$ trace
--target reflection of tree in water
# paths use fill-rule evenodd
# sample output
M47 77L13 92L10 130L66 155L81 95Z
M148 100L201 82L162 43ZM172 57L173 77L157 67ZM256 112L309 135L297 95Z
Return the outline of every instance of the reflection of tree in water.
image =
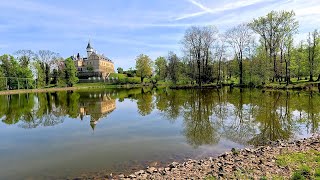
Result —
M218 123L220 127L220 133L226 138L238 143L245 144L247 143L247 140L255 134L255 129L252 117L254 107L251 103L247 102L247 98L252 99L252 93L246 94L244 90L240 89L233 90L233 93L231 94L221 90L217 92L218 96L218 102L215 108L216 109L214 114L217 118Z
M217 128L211 119L213 103L212 98L212 93L206 91L202 91L192 90L189 94L189 98L186 105L184 115L184 127L185 125L184 133L186 137L189 144L196 147L206 144L215 144L219 142L219 136L217 132Z
M180 90L158 89L156 91L146 88L142 90L137 88L128 90L113 90L107 93L112 99L104 99L105 96L90 98L88 93L66 92L12 95L6 96L0 96L0 119L3 123L10 124L17 124L21 127L26 128L33 128L41 126L53 126L63 122L66 116L73 118L78 118L80 113L80 108L86 107L89 114L95 119L99 119L109 109L115 108L115 102L114 98L118 97L123 99L127 98L136 100L139 113L144 116L150 114L155 107L160 111L164 118L172 122L179 118L183 118L184 128L183 132L187 139L188 143L196 147L206 144L213 144L218 142L221 137L243 144L249 143L255 145L264 144L270 140L287 139L298 133L301 133L305 128L310 133L319 131L320 113L320 95L316 93L272 92L262 92L259 90L252 90L246 89L243 91L234 88L232 92L226 89L214 90Z
M157 89L156 100L156 105L157 109L164 113L162 114L164 117L172 122L173 122L181 115L182 111L190 92L189 91L181 90L177 90L171 91L173 90L168 91L164 89L159 89L158 91Z
M282 92L269 92L260 97L259 106L258 111L256 111L255 118L256 123L259 123L259 133L248 142L251 144L258 145L262 145L268 143L268 141L272 141L280 139L284 139L286 140L290 138L294 134L293 130L292 113L290 107L290 95L288 92L285 97Z
M18 123L21 119L28 121L33 118L31 113L30 113L32 109L34 106L34 95L30 94L19 94L17 95L0 96L0 117L2 117L2 121L7 124L14 124Z
M23 128L35 128L39 126L53 126L64 122L64 116L68 115L73 118L78 111L77 107L78 105L79 94L70 92L60 92L58 93L40 93L36 95L34 94L27 94L4 96L0 96L0 100L2 104L1 109L0 117L4 117L2 121L7 124L14 124L19 122L19 126Z
M316 133L319 129L320 115L319 110L320 112L320 98L319 94L314 95L313 92L311 92L308 97L308 107L306 113L307 113L307 117L306 119L310 120L308 121L307 122L307 126L311 133Z
M31 111L32 114L34 114L33 118L28 121L22 121L19 125L20 127L25 128L35 128L39 126L43 126L45 127L50 126L54 126L56 125L64 122L64 118L63 117L67 108L64 108L68 106L59 107L59 103L63 99L67 99L65 94L61 92L58 93L41 93L37 94L37 101L36 105L35 110Z
M141 92L141 93L136 95L135 98L137 101L137 106L139 114L142 114L140 115L145 116L151 113L154 108L152 93L150 90L145 92L145 91L142 87Z
M189 143L196 147L205 144L213 144L218 142L220 137L223 137L238 143L258 145L266 143L271 140L284 139L288 139L301 131L298 127L298 123L305 122L308 128L310 125L312 133L319 129L319 116L320 96L309 98L301 97L296 94L287 92L262 92L258 90L254 90L244 89L246 90L235 89L229 92L225 89L219 90L158 90L156 94L156 108L164 113L164 117L170 120L175 119L181 116L184 118L184 133ZM294 110L302 112L301 119L294 118L293 113Z

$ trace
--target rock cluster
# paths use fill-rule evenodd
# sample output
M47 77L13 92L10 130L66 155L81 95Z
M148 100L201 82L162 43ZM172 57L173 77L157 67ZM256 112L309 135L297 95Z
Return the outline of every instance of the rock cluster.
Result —
M169 179L202 179L210 177L214 177L217 179L259 179L262 177L271 177L275 175L285 177L289 177L291 173L292 173L288 167L281 167L276 164L276 156L280 154L292 152L303 152L312 149L320 151L320 135L295 141L285 142L281 141L273 142L268 146L263 146L251 149L247 148L240 150L231 149L233 150L231 152L227 152L215 158L211 157L200 160L194 160L190 159L182 163L173 162L169 166L160 168L150 167L144 170L141 170L129 175L119 174L121 175L113 176L96 177L92 179Z

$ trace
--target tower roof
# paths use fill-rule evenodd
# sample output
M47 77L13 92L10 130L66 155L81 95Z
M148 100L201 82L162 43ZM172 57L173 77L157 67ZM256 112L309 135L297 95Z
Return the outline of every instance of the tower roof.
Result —
M93 131L94 131L96 124L94 123L90 123L90 125Z
M87 46L87 50L88 48L93 49L90 43L90 41L89 41Z

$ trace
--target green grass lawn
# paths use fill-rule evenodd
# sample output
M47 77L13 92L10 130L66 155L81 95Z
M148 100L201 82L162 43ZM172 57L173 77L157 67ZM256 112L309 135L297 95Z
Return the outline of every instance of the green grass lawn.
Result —
M293 174L291 175L291 179L295 180L302 179L311 179L320 180L320 152L319 152L315 150L308 150L310 151L303 152L289 153L277 156L276 164L282 167L289 167L289 169L293 169Z

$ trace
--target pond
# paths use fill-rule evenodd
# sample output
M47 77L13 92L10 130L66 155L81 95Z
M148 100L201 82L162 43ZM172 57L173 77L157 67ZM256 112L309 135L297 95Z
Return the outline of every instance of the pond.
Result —
M94 90L86 92L61 92L0 96L0 179L54 179L70 177L76 177L84 173L107 172L131 172L149 166L161 166L173 161L180 161L190 158L196 159L208 156L216 156L233 148L239 148L267 144L270 140L285 139L295 139L309 136L313 133L319 132L320 102L320 97L319 93L251 90L247 89L235 89L179 90L139 88L135 89Z

